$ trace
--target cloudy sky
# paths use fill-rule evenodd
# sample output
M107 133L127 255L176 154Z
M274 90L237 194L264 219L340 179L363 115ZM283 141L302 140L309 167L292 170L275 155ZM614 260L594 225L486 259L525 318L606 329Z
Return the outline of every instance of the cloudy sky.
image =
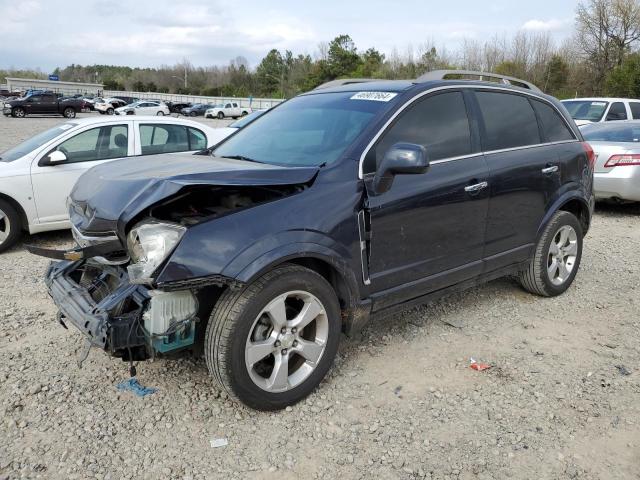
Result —
M559 40L571 34L577 0L542 0L524 2L511 0L458 0L449 2L440 0L351 0L328 0L316 1L272 0L268 2L254 0L0 0L2 27L0 31L0 68L40 67L45 72L57 66L98 63L137 66L155 66L175 63L187 57L194 65L226 64L237 56L245 56L253 67L272 48L292 50L296 53L315 53L319 42L327 41L342 33L350 34L360 49L374 46L387 54L395 47L403 53L409 44L416 46L426 41L455 50L462 38L487 39L495 35L509 35L520 29L547 31Z

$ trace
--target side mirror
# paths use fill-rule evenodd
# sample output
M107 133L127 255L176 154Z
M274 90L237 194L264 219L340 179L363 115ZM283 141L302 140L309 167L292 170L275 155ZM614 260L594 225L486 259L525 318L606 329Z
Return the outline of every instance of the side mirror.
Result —
M416 144L404 143L396 143L386 152L373 180L373 188L376 194L382 194L390 189L396 174L421 174L426 172L429 167L428 155L425 147Z
M52 165L66 162L68 160L67 157L62 151L58 150L55 150L49 154L47 158L48 158L48 164Z

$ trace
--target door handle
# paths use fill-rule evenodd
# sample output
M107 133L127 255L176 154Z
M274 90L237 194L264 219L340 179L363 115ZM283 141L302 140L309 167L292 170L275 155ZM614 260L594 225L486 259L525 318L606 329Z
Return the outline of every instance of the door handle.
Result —
M543 174L549 174L557 172L559 169L560 168L556 165L554 165L544 168L541 170Z
M467 186L464 190L468 193L476 193L488 187L488 182L484 181L479 183Z

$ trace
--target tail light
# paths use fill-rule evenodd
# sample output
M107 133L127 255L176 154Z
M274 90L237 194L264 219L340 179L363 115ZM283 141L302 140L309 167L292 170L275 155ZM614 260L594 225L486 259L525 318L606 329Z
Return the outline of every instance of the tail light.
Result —
M627 166L636 166L640 165L640 155L636 154L621 154L611 156L607 161L604 166L606 167Z
M584 149L590 168L593 169L595 164L596 156L594 151L591 146L588 142L582 142L582 145Z

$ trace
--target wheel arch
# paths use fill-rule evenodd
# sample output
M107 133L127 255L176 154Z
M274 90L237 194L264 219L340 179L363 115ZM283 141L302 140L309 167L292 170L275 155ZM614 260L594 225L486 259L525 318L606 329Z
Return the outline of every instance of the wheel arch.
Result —
M581 196L578 192L567 192L555 200L550 208L548 208L538 229L536 239L540 238L540 236L549 222L557 211L567 211L573 214L578 218L583 230L583 236L585 236L591 224L591 209L586 199Z
M342 313L342 319L343 331L348 334L355 332L361 328L360 324L366 322L366 318L361 321L360 294L356 278L348 264L329 248L317 245L323 252L317 250L311 251L305 251L299 243L279 249L278 253L268 252L249 264L236 278L244 283L251 283L266 273L286 263L298 265L309 269L319 274L332 286L338 299ZM358 326L354 325L355 319L359 319Z

